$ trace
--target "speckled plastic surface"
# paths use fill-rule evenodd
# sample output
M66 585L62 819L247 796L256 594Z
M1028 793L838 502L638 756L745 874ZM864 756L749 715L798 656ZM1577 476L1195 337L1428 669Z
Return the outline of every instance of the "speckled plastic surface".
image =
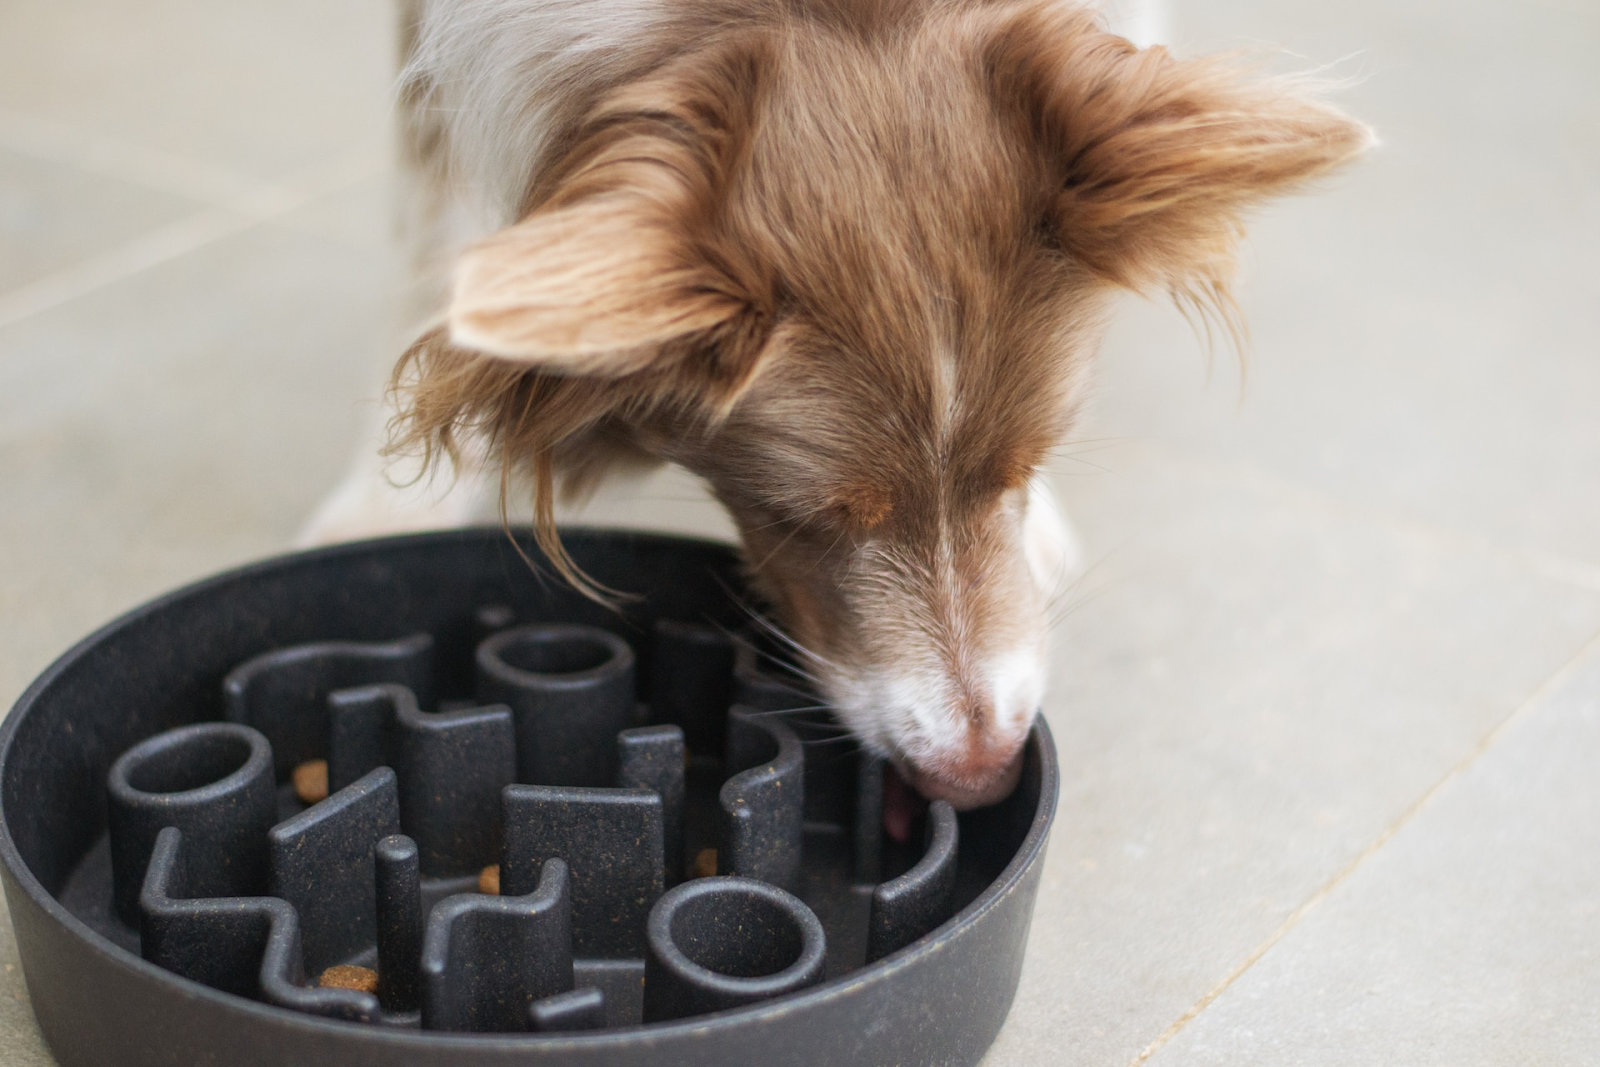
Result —
M500 530L474 530L370 542L276 559L193 586L131 613L69 651L25 694L0 731L0 861L30 992L45 1037L63 1065L607 1064L975 1064L994 1037L1014 995L1057 784L1049 732L1037 726L1017 793L996 807L958 815L937 803L904 846L881 834L882 771L746 636L734 556L720 545L652 535L571 531L567 542L576 560L602 582L640 595L618 616L530 573ZM307 805L289 784L296 766L326 760L329 795ZM377 974L369 989L317 984L326 968L357 966ZM480 892L479 874L496 864L499 894Z

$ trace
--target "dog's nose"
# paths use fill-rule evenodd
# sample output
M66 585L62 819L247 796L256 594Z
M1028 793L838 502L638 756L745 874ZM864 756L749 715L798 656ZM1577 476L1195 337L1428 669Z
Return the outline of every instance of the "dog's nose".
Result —
M945 760L925 768L911 766L903 767L900 772L914 788L928 800L945 800L959 811L990 805L1006 798L1015 789L1021 774L1023 754L1019 743L1015 746L989 747L973 750L956 759Z

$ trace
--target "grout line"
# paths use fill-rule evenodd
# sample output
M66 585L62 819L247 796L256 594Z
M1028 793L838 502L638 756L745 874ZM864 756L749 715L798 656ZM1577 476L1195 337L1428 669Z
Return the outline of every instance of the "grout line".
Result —
M130 242L16 289L0 297L0 328L4 328L125 278L253 226L257 221L247 215L208 207L197 214L146 234Z
M1139 1067L1155 1055L1285 937L1306 915L1354 875L1358 868L1383 848L1444 790L1458 779L1510 729L1525 718L1553 692L1579 672L1595 656L1600 654L1600 635L1595 635L1504 719L1487 733L1471 751L1423 794L1360 853L1291 913L1261 944L1129 1062L1127 1067Z
M207 208L189 217L146 234L127 243L4 294L0 294L0 328L9 326L160 264L282 216L321 197L345 189L384 170L387 161L369 148L362 148L304 171L280 188L260 187L243 192L224 205Z
M1284 501L1312 506L1348 517L1376 522L1447 550L1476 552L1532 571L1540 576L1600 594L1600 566L1545 551L1500 543L1490 537L1442 526L1287 479L1247 463L1180 453L1164 442L1146 439L1136 444L1163 461L1254 486Z
M226 207L246 196L257 194L271 185L234 170L187 158L146 149L109 137L85 132L39 117L0 112L0 148L47 161L60 163L218 207Z

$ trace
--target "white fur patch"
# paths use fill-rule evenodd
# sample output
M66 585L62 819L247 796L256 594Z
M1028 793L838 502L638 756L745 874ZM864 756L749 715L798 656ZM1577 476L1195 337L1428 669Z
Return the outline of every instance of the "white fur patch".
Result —
M1170 34L1165 0L1104 0L1101 9L1107 20L1110 31L1126 38L1138 47L1143 48L1169 41Z
M1026 517L1023 528L1023 550L1031 573L1038 587L1047 599L1055 595L1063 584L1078 576L1082 569L1082 550L1075 534L1058 505L1045 475L1041 471L1030 479Z
M967 684L975 684L981 690L963 699L960 682L951 672L930 636L907 634L900 654L892 660L841 671L832 664L821 672L826 695L846 725L873 749L901 757L922 768L935 767L965 758L974 732L979 730L992 745L1021 741L1043 699L1047 673L1046 651L1048 644L1041 620L1041 628L1016 645L984 653L972 664ZM983 721L969 720L967 706L973 696L985 704Z
M426 0L414 51L400 77L403 87L425 90L428 109L443 121L457 186L470 189L488 228L512 222L530 177L546 162L554 117L635 73L673 12L670 0Z
M994 700L996 729L1004 735L1015 737L1026 731L1042 701L1046 682L1046 668L1040 644L1006 652L994 657L986 667Z
M900 756L919 768L935 767L963 757L975 724L956 712L951 679L939 670L902 666L844 680L829 694L845 724L875 750ZM1047 679L1042 642L996 654L979 668L993 702L993 723L979 726L997 742L1019 741L1030 727L1041 703Z

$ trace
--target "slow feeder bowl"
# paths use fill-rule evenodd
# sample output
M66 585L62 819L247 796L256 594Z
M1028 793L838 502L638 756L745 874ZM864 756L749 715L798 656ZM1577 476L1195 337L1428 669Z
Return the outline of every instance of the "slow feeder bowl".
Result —
M279 558L194 585L125 615L63 656L27 691L0 730L0 861L32 1004L49 1047L65 1066L561 1064L588 1067L975 1064L994 1039L1014 996L1058 783L1049 731L1035 727L1018 790L1000 805L958 815L936 803L907 846L881 835L882 764L845 739L815 700L741 638L736 559L721 545L669 537L579 530L565 535L574 559L604 584L641 595L619 617L530 572L500 530L471 530L369 542ZM329 796L308 805L295 796L294 769L326 759ZM481 869L498 863L499 895L478 892ZM317 984L329 967L377 981Z

